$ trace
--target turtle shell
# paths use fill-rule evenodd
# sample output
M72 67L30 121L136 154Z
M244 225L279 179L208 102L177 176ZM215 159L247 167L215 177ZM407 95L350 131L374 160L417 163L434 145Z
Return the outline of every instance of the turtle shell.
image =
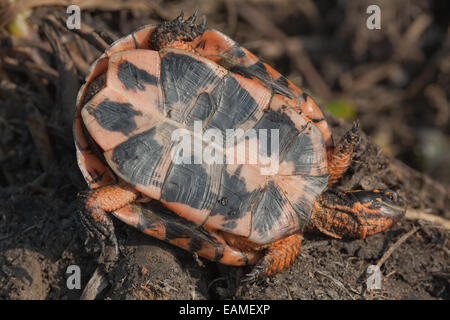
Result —
M333 145L329 129L321 111L310 97L292 83L240 45L218 31L209 29L191 42L196 52L167 48L157 51L152 49L149 40L156 27L150 24L113 43L93 65L78 95L74 127L78 164L90 188L96 188L121 181L131 184L146 197L156 200L177 215L206 230L217 230L244 237L257 244L267 244L302 230L309 219L315 200L326 188L328 180L327 149ZM236 147L237 152L234 161L223 164L219 162L209 164L201 159L201 154L189 155L191 163L174 163L172 159L179 142L172 138L179 129L206 150L209 146L198 132L207 133L209 129L215 129L225 137L229 129L248 131L267 132L270 145L272 129L277 129L279 146L277 153L267 150L260 157L277 157L278 171L263 175L265 167L260 163L251 163L247 154L238 151L253 135L225 143L225 148ZM119 219L131 224L129 214L121 214L120 210L114 213Z

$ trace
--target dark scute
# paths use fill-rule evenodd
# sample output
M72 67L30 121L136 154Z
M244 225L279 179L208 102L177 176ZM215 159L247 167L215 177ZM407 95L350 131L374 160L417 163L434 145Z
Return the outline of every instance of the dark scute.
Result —
M276 93L284 96L290 98L294 97L293 96L292 92L288 89L289 87L289 85L285 77L281 76L274 82L272 82L272 89L273 93Z
M271 134L273 129L278 130L279 138L279 152L281 153L291 142L299 133L291 119L284 113L280 110L278 111L268 110L254 127L255 130L263 129L267 129L267 155L270 156L272 151L271 148Z
M226 229L230 230L235 229L237 225L236 221L229 221L227 222L222 226Z
M185 219L180 218L172 221L165 221L166 223L166 240L169 241L173 239L180 238L192 238L199 229L197 229L191 228L184 224L185 220Z
M270 77L268 73L264 63L260 61L257 61L257 62L247 68L249 69L251 73L256 75L261 79L271 80L270 79Z
M270 88L271 87L273 93L282 95L292 99L293 95L288 88L288 83L286 79L282 76L273 82L273 80L268 73L264 63L259 61L254 64L248 67L241 65L237 65L225 66L229 71L240 75L248 79L256 78L260 80L264 83Z
M307 194L314 195L314 198L318 197L326 187L328 184L328 180L329 174L319 176L305 176L301 177L305 180L304 187L304 192ZM314 203L304 197L300 197L292 204L297 213L301 230L309 221Z
M99 104L93 111L93 115L98 122L101 126L103 128L109 131L119 131L126 135L130 134L132 132L136 129L136 124L133 116L142 115L142 113L133 109L133 106L129 103L120 103L106 99Z
M157 227L153 218L152 220L143 218L141 212L136 212L140 217L140 218L137 224L137 229L141 231L152 229L155 230ZM136 208L135 206L132 208Z
M217 83L221 80L208 65L189 56L175 53L169 53L161 60L161 79L165 96L165 108L166 112L174 108L174 104L179 103L187 109L191 106L201 90L204 88L206 83ZM184 118L174 120L184 121Z
M211 194L211 181L217 177L220 173L217 165L197 164L191 163L193 164L174 164L171 168L166 178L161 195L161 199L168 202L176 202L185 204L196 209L206 209L212 206L212 202L211 198L214 198L214 202L216 197Z
M232 129L236 128L241 124L248 120L253 118L255 112L258 107L257 102L252 97L247 90L244 89L233 77L228 75L213 91L212 94L214 101L218 107L217 110L211 118L207 126L221 130L224 134L226 129Z
M230 66L228 69L230 72L238 74L248 79L253 79L254 75L255 76L247 67L240 65L232 65L234 66Z
M311 170L315 164L315 151L311 139L309 135L303 131L295 138L288 148L284 153L282 157L283 161L287 162L292 161L294 164L294 174L310 174Z
M277 84L286 88L290 87L289 86L287 79L283 76L281 76L277 79L276 79L275 83L277 83Z
M118 171L125 177L127 181L134 185L139 184L146 185L144 186L153 185L160 186L160 184L155 181L155 168L159 165L162 155L163 146L159 145L157 141L154 138L155 128L152 129L132 137L115 148L112 157L112 161L116 163L118 167Z
M189 243L189 249L187 249L191 252L196 252L202 248L202 240L196 237L192 237Z
M222 171L222 179L218 199L228 199L225 201L217 201L215 206L210 215L213 216L218 214L222 215L224 220L231 221L241 218L249 208L253 206L257 201L256 197L259 193L259 191L248 192L246 189L245 181L240 178L240 170L236 170L235 174L231 175L224 168ZM227 225L223 226L227 228Z
M89 84L86 90L86 92L81 105L84 106L90 100L103 88L106 81L106 72L103 72Z
M300 229L304 229L303 228L309 220L312 210L313 203L312 205L309 200L303 197L299 197L295 203L293 203L293 206L299 218Z
M142 91L145 90L144 84L146 83L157 86L158 82L158 78L150 74L146 71L137 67L133 64L127 61L125 61L119 64L118 71L118 78L123 84L127 90L131 90L136 91L137 89Z
M295 125L289 116L285 113L280 110L276 111L271 110L265 114L270 121L274 122L278 122L289 126L295 126Z
M308 99L309 95L305 93L302 93L299 97L299 101L300 105L304 103L306 103L307 99Z
M213 111L214 111L215 107L213 103L209 94L205 92L200 94L195 105L190 113L186 122L188 128L193 128L194 121L202 121L206 120Z
M255 211L252 218L252 229L257 231L262 234L269 232L282 214L283 212L283 207L287 201L279 190L274 184L273 182L269 182Z
M181 217L171 210L166 207L159 201L155 200L150 200L152 201L140 203L139 206L147 210L143 212L146 219L151 219L151 217L158 219L158 221L162 220L167 223L169 222L176 221L183 224L187 227L193 229L197 229L197 225L191 221Z
M251 79L255 77L263 81L264 82L271 80L267 71L264 64L260 61L257 62L250 66L245 66L237 64L228 67L229 71L240 75L246 78Z
M216 256L219 257L221 253L220 246L215 240L213 236L200 227L196 226L193 222L179 216L164 206L158 201L151 201L139 205L143 215L143 220L149 222L142 224L144 225L152 227L160 223L164 225L166 237L166 241L178 238L191 239L189 250L194 251L199 250L202 246L202 242L207 243L216 247Z
M298 217L300 228L301 231L309 221L311 214L313 205L310 201L303 197L301 197L294 203L293 204L294 209L296 212Z
M245 53L239 45L235 44L232 48L232 53L233 57L238 58L243 58L247 55Z

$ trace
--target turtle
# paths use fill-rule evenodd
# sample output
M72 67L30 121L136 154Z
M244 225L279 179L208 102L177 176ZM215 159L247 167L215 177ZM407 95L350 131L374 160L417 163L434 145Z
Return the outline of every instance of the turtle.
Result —
M209 260L232 266L254 266L243 280L251 281L272 275L291 266L299 251L304 232L319 232L334 238L363 238L385 230L404 215L405 201L393 190L362 190L338 191L332 187L350 166L353 152L359 142L360 131L358 122L335 144L323 112L309 95L262 60L221 32L206 26L205 16L199 24L196 13L185 20L182 12L176 19L153 25L147 25L116 41L94 62L78 94L73 129L78 165L89 187L81 212L81 220L91 236L110 248L114 248L113 256L117 258L119 251L112 216L151 236L187 250ZM172 137L178 129L202 146L211 146L204 134L211 129L224 135L230 130L242 130L243 134L222 145L217 141L217 153L254 141L247 133L251 129L278 137L277 148L262 147L256 151L259 157L278 160L278 170L262 172L262 162L250 163L247 154L238 153L233 161L209 162L183 150L183 161L173 161L181 143Z

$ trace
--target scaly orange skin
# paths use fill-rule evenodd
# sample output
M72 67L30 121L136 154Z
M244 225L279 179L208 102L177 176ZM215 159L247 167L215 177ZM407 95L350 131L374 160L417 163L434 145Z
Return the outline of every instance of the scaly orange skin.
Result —
M254 269L254 271L247 275L247 280L252 281L256 278L262 276L258 273L263 269L263 275L268 276L272 275L281 271L285 269L291 265L298 254L299 255L302 236L301 233L298 233L285 238L270 244L264 256L258 263Z
M86 207L91 210L98 211L104 211L108 212L117 210L132 202L137 198L138 192L134 189L129 186L111 185L98 189L92 190L86 202ZM94 219L102 220L102 219L100 214L93 215Z

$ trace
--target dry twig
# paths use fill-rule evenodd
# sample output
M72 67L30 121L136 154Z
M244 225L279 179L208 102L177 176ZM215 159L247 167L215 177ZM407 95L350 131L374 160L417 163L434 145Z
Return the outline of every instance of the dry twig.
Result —
M420 227L415 227L401 237L386 251L376 265L380 268L384 263L399 246L404 242L412 235L420 229Z

